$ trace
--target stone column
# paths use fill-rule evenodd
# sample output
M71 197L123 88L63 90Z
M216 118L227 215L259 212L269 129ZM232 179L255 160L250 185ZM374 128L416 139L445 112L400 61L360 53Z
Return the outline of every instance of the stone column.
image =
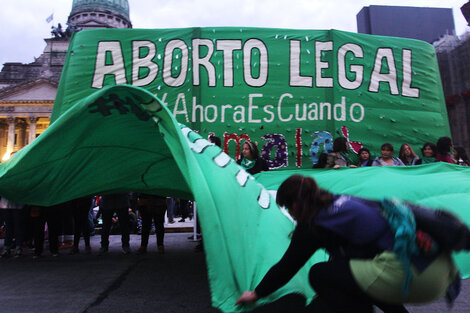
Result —
M30 122L29 133L29 137L28 144L32 143L35 140L36 136L36 124L38 120L38 117L32 116L30 117L29 118Z
M19 149L23 148L26 144L26 134L27 124L26 119L19 118L21 119L17 119L16 127L20 129L19 135L17 139L17 145Z
M11 117L11 116L7 118L9 124L8 133L7 149L7 153L9 153L13 152L14 147L15 131L15 126L16 128L15 121L15 117Z

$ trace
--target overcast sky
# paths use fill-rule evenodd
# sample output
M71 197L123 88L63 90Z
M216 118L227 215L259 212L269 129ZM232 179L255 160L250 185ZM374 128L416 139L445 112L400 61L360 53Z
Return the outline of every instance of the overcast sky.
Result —
M310 0L191 0L129 0L131 22L134 28L166 28L200 26L234 26L311 29L335 29L356 32L356 15L363 6L376 5L393 5L427 7L438 7L453 8L456 32L459 36L469 29L459 9L467 0L450 0L446 1L438 0L387 0L364 1L360 0L330 0L326 1ZM7 62L15 62L30 63L41 54L45 46L44 38L50 38L51 26L61 22L65 29L65 25L72 6L72 0L15 0L13 1L2 1L0 8L0 68ZM53 20L50 24L46 22L46 18L53 13Z

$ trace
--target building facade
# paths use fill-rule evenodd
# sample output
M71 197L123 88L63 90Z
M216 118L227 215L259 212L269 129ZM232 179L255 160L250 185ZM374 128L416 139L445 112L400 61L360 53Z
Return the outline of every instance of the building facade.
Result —
M3 64L3 68L0 72L0 159L6 160L13 153L30 143L48 127L67 50L71 33L79 30L98 28L132 28L129 16L129 6L127 0L73 0L72 9L67 22L68 28L63 30L60 24L52 29L52 37L45 40L46 46L42 54L31 63L25 64L12 62Z
M470 119L470 33L467 33L460 37L449 35L434 43L438 60L449 119L454 145L463 146L466 150L470 154L470 127L469 123Z
M447 34L451 35L455 34L455 26L453 16L452 9L448 8L409 7L397 6L384 6L370 5L372 6L362 8L360 12L356 15L358 33L409 38L422 40L431 43L437 40Z

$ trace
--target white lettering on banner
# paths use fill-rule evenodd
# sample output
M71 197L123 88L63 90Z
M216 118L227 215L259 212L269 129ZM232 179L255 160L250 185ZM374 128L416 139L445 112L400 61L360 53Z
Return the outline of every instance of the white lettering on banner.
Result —
M420 97L420 88L413 86L413 77L417 74L413 71L412 60L412 49L393 49L389 47L381 47L377 49L373 60L364 60L364 50L360 45L352 43L342 44L335 53L333 41L318 41L305 43L299 40L289 40L288 60L276 59L278 66L289 66L288 72L276 69L276 62L269 63L268 47L262 40L254 38L244 41L240 39L222 39L216 40L196 38L191 40L191 47L182 39L172 39L166 42L164 47L159 48L153 40L136 40L130 42L131 56L124 55L122 45L128 43L117 41L98 41L94 72L91 85L92 88L103 88L106 81L112 83L111 78L117 85L130 83L136 86L148 86L155 83L159 77L166 86L158 85L158 91L162 87L176 88L184 85L216 87L218 79L223 82L223 87L234 88L236 70L243 78L245 83L237 82L237 87L270 87L269 83L281 89L284 83L290 87L317 88L333 88L337 78L337 86L346 90L355 90L361 87L365 81L369 82L368 91L375 93L387 91L392 95L416 98ZM289 77L276 77L272 82L268 81L270 68L275 68L277 73L288 73ZM373 67L368 81L364 77L366 67ZM282 116L278 111L281 121L287 121L295 117L290 115ZM398 70L395 55L400 55L402 66ZM315 49L313 62L309 59L310 49ZM274 107L268 107L265 112L272 116ZM315 72L315 86L312 75L302 75L302 73ZM192 84L187 78L192 69ZM299 117L304 117L300 113L303 108L299 107L297 111ZM282 110L282 98L277 109ZM158 51L164 51L162 60ZM308 54L302 56L302 52L306 50ZM237 114L237 120L243 120ZM330 58L326 53L333 54ZM305 49L302 45L310 47ZM334 60L336 64L330 64ZM268 122L271 116L266 118Z
M275 115L272 111L273 108L274 110L274 106L272 105L267 105L263 107L264 112L271 116L269 117L271 118L263 118L263 121L269 123L273 122L275 117Z
M196 122L197 120L196 115L198 110L200 111L199 116L199 121L203 121L204 120L203 118L204 114L203 113L204 109L202 105L199 105L195 102L197 102L197 98L193 97L192 115L192 117L191 122Z
M175 105L173 111L173 115L177 118L179 114L183 114L186 122L189 122L188 114L185 97L184 93L179 93L177 97ZM183 108L182 110L178 110L179 104L181 100Z
M132 69L132 85L137 86L145 86L150 84L156 77L158 73L158 65L152 61L156 54L156 46L153 42L146 40L140 41L132 41L132 54L133 58ZM148 69L148 73L145 77L139 78L139 73L141 68ZM143 49L147 49L148 51L144 57L140 57L140 53Z
M268 53L267 48L261 40L257 39L250 39L244 44L243 51L243 57L244 77L245 81L248 86L257 87L261 87L267 83L268 73ZM257 78L253 77L252 72L252 50L256 49L259 53L259 77Z
M403 53L402 58L403 67L402 71L403 71L402 94L404 96L416 98L419 98L419 91L421 91L417 88L413 88L411 87L412 79L412 65L411 67L412 52L411 50L403 49Z
M232 105L228 104L224 105L222 105L221 122L224 123L225 121L225 110L228 108L232 108Z
M307 87L313 87L313 78L310 76L301 76L300 73L300 41L296 40L290 40L290 75L289 84L290 86Z
M253 98L259 98L263 96L262 94L250 94L249 97L248 116L248 122L251 123L261 123L261 120L257 119L253 119L253 111L254 109L258 109L258 106L253 105Z
M116 84L127 84L125 67L123 55L121 47L121 43L118 41L103 41L98 43L98 49L96 57L95 68L92 85L92 88L103 88L104 81L106 75L110 75L114 76ZM107 57L108 53L109 53L112 64L107 64Z
M322 77L322 69L329 69L329 63L322 60L323 51L329 51L333 50L333 41L321 42L317 41L315 45L316 47L315 53L316 69L316 87L333 87L333 78L329 77Z
M395 66L395 62L393 52L391 48L378 48L376 56L374 66L374 68L371 74L369 89L370 92L378 92L380 83L384 82L389 84L390 93L394 95L399 95L397 80L397 71ZM388 69L388 73L382 73L382 65L385 60Z
M363 120L364 116L365 113L364 108L361 104L357 103L355 103L351 105L350 110L350 117L353 122L360 122ZM359 118L355 118L354 115L354 109L357 107L359 111L360 109L360 116Z
M286 118L283 118L281 113L282 111L282 106L281 108L282 101L284 98L285 97L293 98L294 97L290 94L282 94L280 98L278 104L278 116L279 120L283 122L290 121L292 118L292 114L288 115L290 116Z
M234 109L233 120L236 123L244 123L245 121L245 106L241 105L237 105Z
M253 123L258 124L262 122L269 123L276 121L284 122L295 121L313 121L332 120L344 122L349 121L357 123L361 122L364 118L365 113L364 106L359 103L354 103L349 106L346 101L346 97L343 96L340 103L332 104L328 102L312 103L291 103L295 101L293 95L287 93L281 95L277 104L277 108L269 103L262 106L253 104L255 98L259 100L256 102L263 102L263 94L248 94L248 105L238 105L234 106L230 104L217 105L213 104L207 105L197 104L197 98L193 96L191 113L189 113L184 93L179 93L175 101L173 109L173 115L178 118L182 114L187 123L191 115L191 122L224 123L228 122L241 123ZM288 107L290 111L294 108L295 114L291 113L287 114ZM289 105L285 102L291 99Z
M165 48L165 53L163 71L163 82L167 85L171 87L178 87L184 84L186 77L188 69L189 55L188 48L184 41L177 39L168 42ZM173 52L177 49L181 51L181 65L179 70L179 74L176 78L172 76L173 61Z
M361 46L355 44L349 43L341 46L338 50L338 81L341 87L343 88L352 90L360 87L362 83L363 79L363 65L350 65L350 72L355 73L355 79L352 81L347 78L346 73L346 63L345 61L347 53L350 52L357 58L363 58L363 51Z
M217 50L223 51L224 65L223 78L224 76L224 87L233 87L233 51L237 50L241 50L242 44L241 40L217 40Z
M206 69L208 77L208 86L212 87L216 86L215 71L215 67L210 61L214 50L214 46L212 41L208 39L192 39L192 54L193 76L193 85L197 86L200 85L200 66L202 66ZM206 56L202 58L200 56L200 46L206 46L208 49Z

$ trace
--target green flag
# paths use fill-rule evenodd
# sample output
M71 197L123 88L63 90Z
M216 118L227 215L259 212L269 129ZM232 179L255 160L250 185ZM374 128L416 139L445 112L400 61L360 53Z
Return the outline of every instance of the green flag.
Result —
M109 193L133 190L196 200L203 233L213 305L225 312L239 311L250 308L234 307L235 301L243 291L253 289L272 265L279 260L289 243L294 224L277 206L269 190L275 190L284 179L295 173L314 176L322 187L337 193L348 193L376 199L386 196L397 196L407 200L435 207L443 207L456 213L466 221L470 221L466 208L470 186L469 169L454 165L440 164L395 168L382 167L334 170L304 170L263 172L255 179L238 166L234 160L188 127L177 122L167 107L149 92L141 88L121 85L103 88L73 105L33 142L0 166L0 195L18 202L42 205L50 205L86 195ZM325 261L327 257L324 252L318 251L288 284L256 305L271 302L289 293L303 294L309 302L314 294L308 283L308 270L315 262ZM465 253L456 256L459 267L466 278L470 274L469 255Z

